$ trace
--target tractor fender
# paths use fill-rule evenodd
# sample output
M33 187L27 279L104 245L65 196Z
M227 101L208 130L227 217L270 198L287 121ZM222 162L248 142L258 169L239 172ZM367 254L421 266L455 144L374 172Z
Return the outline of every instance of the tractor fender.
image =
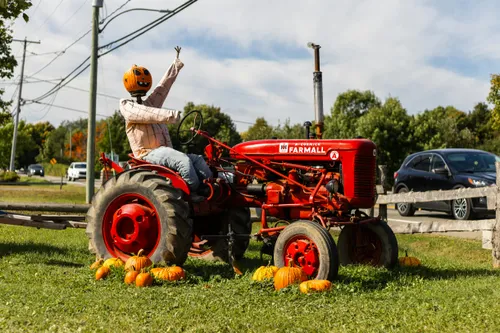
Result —
M150 170L155 171L160 175L171 180L172 186L176 188L181 190L186 196L190 196L191 193L187 183L177 172L164 166L151 164L145 164L136 166L131 169L137 168Z

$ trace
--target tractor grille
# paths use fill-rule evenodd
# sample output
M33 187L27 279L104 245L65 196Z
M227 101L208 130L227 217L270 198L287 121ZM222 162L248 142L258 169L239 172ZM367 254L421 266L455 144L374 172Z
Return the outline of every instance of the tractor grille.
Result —
M376 158L369 156L356 156L354 166L354 193L355 197L369 198L373 198L375 194L376 165Z

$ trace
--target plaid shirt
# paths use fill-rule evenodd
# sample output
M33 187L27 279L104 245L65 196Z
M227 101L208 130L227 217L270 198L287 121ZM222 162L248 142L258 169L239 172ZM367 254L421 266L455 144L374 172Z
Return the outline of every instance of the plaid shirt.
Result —
M120 99L120 111L126 122L126 133L133 153L136 158L142 158L152 150L162 146L172 147L172 144L166 123L175 123L179 121L180 117L180 111L161 108L169 92L172 85L175 81L178 74L184 65L177 57L154 90L148 97L143 100L143 104L138 104L135 100L125 99Z

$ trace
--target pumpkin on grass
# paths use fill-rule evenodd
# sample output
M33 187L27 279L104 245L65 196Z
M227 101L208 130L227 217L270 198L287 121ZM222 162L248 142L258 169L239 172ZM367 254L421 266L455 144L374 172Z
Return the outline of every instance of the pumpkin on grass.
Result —
M129 271L130 270L134 270L139 271L152 265L152 261L146 256L143 255L144 252L142 248L135 257L133 256L128 259L125 264L125 270Z
M96 272L95 279L98 280L104 279L104 278L108 276L110 272L110 268L108 267L103 266L99 268L98 268Z
M276 290L279 290L288 286L292 284L296 284L308 280L308 278L304 271L299 267L293 267L291 260L288 266L281 267L276 273L274 277L274 285Z
M309 293L315 291L325 291L330 289L332 285L332 283L328 280L310 280L302 282L299 286L299 288L300 292L308 294Z
M254 281L261 281L274 278L275 275L278 270L278 267L269 264L266 266L260 266L254 273L252 277L253 282Z
M130 270L132 271L128 271L125 276L124 281L126 284L130 284L135 283L136 279L139 274L139 272L134 270Z
M157 279L171 281L175 281L180 280L185 278L185 272L182 268L177 266L172 266L174 267L156 268L152 269L151 272Z
M399 258L399 263L401 266L412 267L416 267L421 265L421 261L418 258L409 256L407 250L405 250L405 256Z
M151 286L153 282L153 278L151 274L148 272L144 272L144 271L140 273L139 273L136 278L135 281L136 286L138 287L142 287Z
M102 266L104 261L102 260L104 259L100 259L91 264L90 268L91 270L95 270Z
M110 258L105 261L104 260L103 266L106 267L117 267L115 268L123 267L125 263L119 258Z

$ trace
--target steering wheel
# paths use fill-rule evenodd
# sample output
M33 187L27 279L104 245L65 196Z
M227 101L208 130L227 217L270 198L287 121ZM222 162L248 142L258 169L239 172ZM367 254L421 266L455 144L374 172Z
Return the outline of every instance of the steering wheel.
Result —
M203 124L203 119L201 111L197 110L192 110L184 116L178 126L176 135L179 140L181 145L186 145L192 142L197 135L197 131L200 130ZM189 130L184 129L183 131L181 128L185 122L192 125ZM181 141L184 134L188 137L187 141ZM184 133L190 133L187 135Z

